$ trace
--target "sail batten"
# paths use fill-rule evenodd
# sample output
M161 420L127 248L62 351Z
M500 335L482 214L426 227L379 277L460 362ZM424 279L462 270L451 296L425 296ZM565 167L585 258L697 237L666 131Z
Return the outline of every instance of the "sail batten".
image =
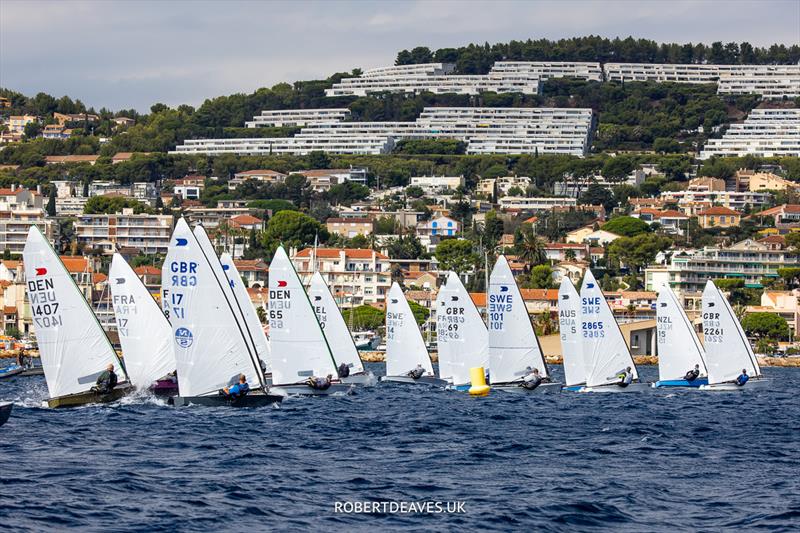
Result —
M27 293L30 304L33 324L49 394L53 398L85 392L91 389L100 373L110 364L114 366L120 382L128 379L123 366L89 304L72 277L41 231L35 226L30 226L23 254Z
M404 376L419 365L423 367L427 376L434 376L432 363L423 338L412 311L399 285L395 282L393 283L387 296L386 317L386 376Z

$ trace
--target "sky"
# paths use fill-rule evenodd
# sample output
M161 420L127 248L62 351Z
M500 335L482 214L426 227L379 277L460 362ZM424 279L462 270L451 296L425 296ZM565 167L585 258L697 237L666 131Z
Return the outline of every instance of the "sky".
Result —
M800 43L800 0L717 0L713 1L661 0L459 1L336 1L198 0L56 0L0 0L0 86L31 95L43 91L57 97L68 95L96 108L148 110L153 103L200 105L206 98L254 90L281 82L327 78L331 73L393 64L397 51L423 45L432 49L477 43L542 38L554 39L590 35L646 38L662 42L747 41L754 45Z

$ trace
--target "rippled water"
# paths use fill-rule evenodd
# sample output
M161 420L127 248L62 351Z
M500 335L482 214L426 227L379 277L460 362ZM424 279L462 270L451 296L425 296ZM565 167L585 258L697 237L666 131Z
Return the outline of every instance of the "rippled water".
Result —
M796 391L800 383L799 369L767 368L764 374L774 379L772 391L735 393L659 392L636 394L571 394L527 396L495 393L483 399L444 390L387 384L347 397L287 400L281 407L253 410L195 407L175 409L149 398L127 399L118 405L62 410L38 408L47 391L41 376L0 382L0 397L17 401L11 420L0 429L1 497L0 525L21 531L51 529L170 531L250 530L365 529L473 528L492 529L674 531L736 529L797 530L800 520L800 404ZM408 513L357 514L335 513L336 501L464 502L464 514ZM655 367L640 369L644 379L655 379ZM371 365L380 374L383 365Z

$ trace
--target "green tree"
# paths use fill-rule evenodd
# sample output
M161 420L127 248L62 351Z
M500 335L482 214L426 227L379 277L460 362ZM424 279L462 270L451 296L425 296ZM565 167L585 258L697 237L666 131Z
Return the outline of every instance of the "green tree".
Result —
M473 245L471 241L460 239L447 239L442 241L437 245L435 253L436 258L439 263L439 269L442 271L452 271L459 274L470 271L478 260L478 256L473 252Z
M406 195L412 198L421 198L424 194L424 190L420 187L415 185L411 185L405 189Z
M37 121L27 123L24 127L24 135L26 139L33 139L39 136L42 130L42 125Z
M524 288L539 289L548 289L553 287L552 268L548 265L537 265L531 269L527 276L527 280L524 284Z
M519 256L526 264L528 269L533 265L539 265L547 262L546 252L543 244L530 226L524 226L521 231L521 239L517 246Z
M301 247L313 244L317 238L320 243L326 242L329 236L326 228L315 219L301 212L285 210L275 214L269 222L262 236L262 243L268 250L273 251L280 243L287 247Z
M622 237L610 243L608 247L609 259L612 261L623 263L634 271L638 272L653 262L657 253L667 249L671 246L672 242L670 238L654 234L645 233L636 235L632 237Z
M629 237L649 232L650 228L647 223L637 218L628 216L619 216L614 218L613 218L604 225L602 229L622 236Z
M792 249L796 253L800 253L800 232L792 232L785 235L785 240L786 246Z
M89 198L84 207L84 214L108 214L119 213L125 208L132 208L135 214L146 213L152 213L153 211L150 207L132 198L113 196L96 196Z
M504 223L495 210L492 210L485 214L484 235L489 243L497 243L504 233Z
M411 300L408 301L408 302L417 323L420 326L425 323L428 319L430 315L430 311L416 302Z
M385 312L368 305L362 305L357 307L343 311L343 316L346 322L354 331L365 330L375 330L384 325L385 317Z
M56 193L55 186L51 186L49 194L48 202L46 206L46 212L48 216L53 217L56 215Z
M788 339L790 335L790 329L785 319L774 313L764 312L757 312L753 313L749 313L741 320L741 324L747 335L760 339L767 339L775 341Z
M784 280L788 288L794 288L800 284L800 267L787 267L785 268L778 268L777 271L778 276Z
M606 210L610 212L617 204L616 200L612 192L607 188L595 183L591 183L579 198L579 203L583 205L603 205Z

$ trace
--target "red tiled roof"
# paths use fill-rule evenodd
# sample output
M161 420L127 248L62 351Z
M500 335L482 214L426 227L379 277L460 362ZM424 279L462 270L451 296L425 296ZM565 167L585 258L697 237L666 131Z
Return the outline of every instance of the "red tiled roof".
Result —
M769 236L759 239L758 238L758 242L765 243L785 244L785 238L780 235L769 235Z
M19 260L1 260L0 264L4 264L9 270L14 270L23 263Z
M4 306L3 309L4 314L9 315L18 313L17 312L17 308L13 306Z
M259 224L263 222L262 220L256 217L246 214L242 214L244 215L239 215L231 218L231 221L237 224L242 225L250 225Z
M61 261L70 273L74 273L91 272L92 270L89 265L88 261L85 257L77 256L60 256Z
M721 206L716 206L707 209L699 213L700 216L707 215L742 215L739 212L729 208Z
M148 265L143 265L145 266L140 266L134 269L134 271L138 276L147 275L161 275L161 270L155 267Z
M285 174L276 171L270 170L249 170L247 171L238 172L234 175L239 176L256 176L260 175L279 176L284 176Z
M94 284L98 284L106 281L108 278L105 274L99 273L94 273L92 276L92 280Z
M390 259L386 256L370 249L353 249L349 248L345 249L333 248L318 248L316 251L316 258L338 258L343 250L346 257L357 259L370 259L374 256L378 259ZM296 253L295 257L302 258L311 257L314 250L313 248L306 248Z
M255 260L234 260L234 264L239 272L246 271L262 271L266 272L269 270L268 267L262 260L257 259Z

